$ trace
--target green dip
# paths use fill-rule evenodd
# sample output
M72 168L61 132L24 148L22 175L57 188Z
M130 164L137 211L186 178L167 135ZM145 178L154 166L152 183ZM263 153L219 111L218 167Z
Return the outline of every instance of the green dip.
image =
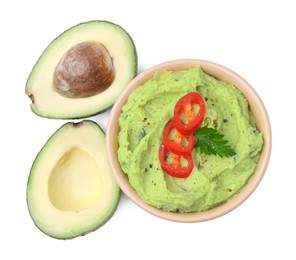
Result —
M118 152L118 158L123 171L127 174L130 184L141 198L149 204L167 211L194 212L207 210L223 203L239 191L246 184L256 168L263 142L262 134L256 128L255 121L249 109L248 102L242 93L234 86L222 81L217 80L203 71L198 65L197 67L188 70L156 72L152 79L143 84L132 92L122 110L119 120L120 130L118 136L119 147ZM203 124L216 129L223 134L229 145L235 148L236 155L232 157L223 157L201 154L198 148L194 148L192 153L194 161L194 168L189 178L174 178L165 173L162 169L158 157L158 150L162 140L162 132L165 124L173 115L174 105L180 97L191 91L198 91L204 98L206 105L206 111Z

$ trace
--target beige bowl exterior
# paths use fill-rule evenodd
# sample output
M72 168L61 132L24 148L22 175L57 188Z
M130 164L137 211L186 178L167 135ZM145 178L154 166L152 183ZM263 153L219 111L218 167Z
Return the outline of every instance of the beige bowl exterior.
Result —
M125 195L141 208L154 215L163 219L178 222L198 222L205 221L219 217L231 211L243 203L255 190L261 181L266 171L269 161L271 152L272 138L270 122L266 109L261 99L249 83L240 76L231 70L223 66L209 61L194 59L182 59L178 60L174 60L162 63L147 70L135 77L128 85L116 101L110 113L109 119L106 132L108 158L110 162L114 176ZM138 196L134 189L130 186L127 175L122 171L119 163L117 157L118 142L117 137L119 129L118 122L118 118L121 112L121 108L125 104L130 93L136 88L151 78L156 71L167 70L179 70L191 68L199 64L204 71L218 79L231 83L241 90L247 98L252 112L255 118L257 124L257 128L264 134L264 145L256 171L243 189L225 203L212 209L202 212L187 213L169 212L157 208L147 204Z

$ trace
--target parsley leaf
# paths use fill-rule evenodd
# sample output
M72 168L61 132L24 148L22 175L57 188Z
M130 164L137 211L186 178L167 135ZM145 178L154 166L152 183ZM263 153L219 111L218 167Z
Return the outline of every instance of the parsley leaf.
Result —
M210 128L206 126L202 126L204 127L197 128L194 130L194 134L196 139L195 147L199 147L200 148L200 152L209 155L211 154L220 156L221 157L229 157L235 155L235 151L232 147L228 145L228 141L224 139L224 135L220 133L220 132L213 128Z

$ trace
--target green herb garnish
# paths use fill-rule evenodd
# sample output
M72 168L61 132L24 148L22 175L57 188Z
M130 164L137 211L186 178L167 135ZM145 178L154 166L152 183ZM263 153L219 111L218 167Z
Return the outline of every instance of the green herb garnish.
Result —
M200 148L200 152L209 155L211 154L220 156L221 157L229 157L235 155L235 151L232 147L228 145L228 141L224 139L224 135L222 134L218 131L216 129L205 126L201 127L194 130L194 134L197 140L195 143L195 147L199 147Z
M140 140L145 137L147 133L146 132L145 128L143 126L139 134L139 136Z

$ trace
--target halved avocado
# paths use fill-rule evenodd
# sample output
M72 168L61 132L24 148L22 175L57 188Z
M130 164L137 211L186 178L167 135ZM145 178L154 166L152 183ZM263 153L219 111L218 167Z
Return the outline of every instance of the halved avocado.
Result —
M105 135L98 124L89 120L85 120L78 123L69 122L60 127L50 138L39 152L33 163L28 180L27 187L27 201L28 209L32 219L37 227L48 236L60 239L67 239L76 237L94 231L108 221L116 210L120 196L120 189L113 176L107 158L105 140Z
M100 21L96 20L82 23L72 27L53 40L43 52L33 68L28 78L25 91L32 101L31 106L31 110L36 114L43 117L52 118L60 118L67 119L88 117L99 113L111 107L118 96L126 86L137 74L137 54L134 42L125 29L118 25L108 21Z

